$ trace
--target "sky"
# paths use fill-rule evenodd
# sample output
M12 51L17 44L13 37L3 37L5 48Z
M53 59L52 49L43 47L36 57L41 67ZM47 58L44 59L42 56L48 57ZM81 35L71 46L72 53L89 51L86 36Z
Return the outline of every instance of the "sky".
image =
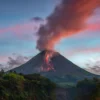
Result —
M17 66L21 64L21 62L19 62L19 58L21 58L20 61L21 59L23 64L24 63L30 59L32 57L33 57L40 52L36 49L36 42L38 37L37 34L36 34L39 29L40 26L45 24L46 22L46 18L53 12L55 8L60 2L60 0L0 0L0 66L6 67L6 65L9 66L13 65L17 65ZM86 21L88 28L85 30L78 33L62 39L56 44L55 49L57 51L77 65L82 68L87 68L90 63L94 63L94 64L98 61L100 61L100 8L96 8L93 13ZM12 64L11 62L12 60L15 61L15 64ZM76 23L75 23L76 25L78 24ZM17 63L16 61L17 59Z

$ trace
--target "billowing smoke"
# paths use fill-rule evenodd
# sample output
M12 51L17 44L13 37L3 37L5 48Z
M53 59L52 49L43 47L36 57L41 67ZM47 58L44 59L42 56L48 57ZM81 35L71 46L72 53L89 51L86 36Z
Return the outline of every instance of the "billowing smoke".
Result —
M51 15L47 17L47 21L46 25L42 25L39 30L37 34L38 34L39 38L38 36L37 45L37 49L41 50L39 51L46 49L53 49L56 43L62 39L63 38L65 38L69 36L70 35L75 34L85 29L86 27L86 23L85 23L86 21L93 13L97 7L100 7L100 0L62 0L61 4L60 4L56 7L54 11Z

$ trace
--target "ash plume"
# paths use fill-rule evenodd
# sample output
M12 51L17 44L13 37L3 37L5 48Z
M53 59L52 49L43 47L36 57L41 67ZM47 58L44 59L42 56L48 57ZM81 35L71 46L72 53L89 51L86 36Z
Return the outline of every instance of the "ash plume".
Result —
M47 17L47 22L46 24L41 26L37 34L38 36L37 45L37 49L41 51L41 50L48 49L53 49L56 43L58 43L60 40L69 36L77 33L85 29L86 29L86 23L85 23L88 18L92 15L96 8L100 7L100 0L62 0L62 2L56 7L54 11L51 15Z

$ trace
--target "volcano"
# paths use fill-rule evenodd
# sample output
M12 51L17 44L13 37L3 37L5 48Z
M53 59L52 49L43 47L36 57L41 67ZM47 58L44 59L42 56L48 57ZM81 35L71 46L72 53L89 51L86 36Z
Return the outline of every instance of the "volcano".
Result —
M76 82L82 79L87 78L91 78L95 76L97 76L93 74L88 72L74 64L59 53L57 52L55 52L53 51L53 56L49 57L51 58L47 60L49 60L49 64L46 64L45 60L44 59L47 52L51 53L52 51L48 50L45 50L41 52L34 57L26 63L22 65L11 70L12 71L16 71L17 73L28 74L38 73L44 76L45 76L50 79L54 81L55 82Z

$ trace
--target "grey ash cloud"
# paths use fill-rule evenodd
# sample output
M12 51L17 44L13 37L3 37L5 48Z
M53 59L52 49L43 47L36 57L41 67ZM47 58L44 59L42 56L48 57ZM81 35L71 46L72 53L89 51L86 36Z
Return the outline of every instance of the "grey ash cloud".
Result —
M31 57L27 57L22 55L12 54L12 56L10 57L8 57L8 62L7 63L3 65L4 64L0 64L0 70L3 69L6 71L12 69L21 65L27 62Z
M86 70L95 74L100 75L100 66L96 66L92 67L86 68Z
M86 70L95 74L96 74L100 75L100 59L97 59L93 61L90 61L86 64L87 68L85 68Z

